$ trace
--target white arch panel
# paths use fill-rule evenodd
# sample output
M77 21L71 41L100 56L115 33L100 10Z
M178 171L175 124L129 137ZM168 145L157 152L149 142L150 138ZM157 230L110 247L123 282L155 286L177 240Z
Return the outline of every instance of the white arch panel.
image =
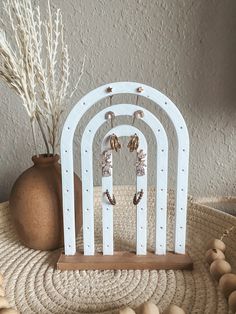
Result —
M62 186L63 184L63 206L64 228L65 255L74 255L76 251L75 238L75 220L74 201L73 180L73 139L75 130L77 125L84 114L88 110L97 102L109 96L120 94L128 94L141 95L138 89L140 86L144 89L141 94L142 96L151 100L166 112L173 124L176 131L178 142L177 186L176 189L176 215L175 238L175 252L180 253L185 253L186 220L187 200L188 174L189 144L189 137L187 128L184 119L176 106L169 98L157 90L149 86L143 84L132 82L117 82L102 86L92 91L83 97L74 107L67 118L63 128L61 140ZM108 87L113 91L107 92Z

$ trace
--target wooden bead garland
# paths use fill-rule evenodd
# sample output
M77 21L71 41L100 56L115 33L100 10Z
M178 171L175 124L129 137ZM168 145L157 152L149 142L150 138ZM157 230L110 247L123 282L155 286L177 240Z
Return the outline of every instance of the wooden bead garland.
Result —
M150 302L146 302L142 304L136 309L135 313L138 314L158 314L160 313L158 308L154 303Z
M233 313L236 313L236 274L231 273L231 266L228 262L224 260L223 256L226 249L226 244L222 241L224 237L228 236L231 231L235 229L234 225L231 229L225 231L220 239L215 239L211 240L207 246L208 250L206 253L206 262L211 263L210 268L210 272L215 279L219 281L219 288L228 300L228 304L230 309ZM219 252L221 250L222 254ZM212 263L210 262L212 259Z
M119 311L119 314L160 314L160 312L158 308L154 303L150 302L145 302L139 306L135 311L133 310L129 307L127 307ZM177 306L173 304L172 304L162 313L165 314L185 314L184 310ZM1 311L0 313L1 314Z
M0 309L0 314L18 314L20 313L16 310L12 308L6 308L4 309Z
M142 304L135 310L135 311L129 307L127 307L119 311L119 314L160 314L158 307L153 303L151 302L146 302Z
M119 311L119 314L135 314L134 310L129 307L127 307Z
M9 308L9 304L6 298L4 297L0 297L0 309L5 308Z
M184 310L181 308L173 304L172 304L162 313L165 314L185 314Z

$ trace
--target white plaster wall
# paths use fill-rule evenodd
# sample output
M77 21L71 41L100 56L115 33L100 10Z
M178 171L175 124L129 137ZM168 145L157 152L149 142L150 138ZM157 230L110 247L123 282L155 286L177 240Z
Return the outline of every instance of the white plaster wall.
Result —
M66 28L66 35L73 67L71 80L75 79L85 52L87 56L86 70L81 85L72 101L71 106L83 95L94 88L108 82L126 80L143 82L156 88L168 95L177 105L185 118L190 132L191 145L190 174L190 193L195 196L235 195L236 189L236 130L236 0L84 0L52 0L53 6L62 8ZM28 117L20 105L20 100L4 85L0 83L0 201L7 200L12 184L22 171L31 165L31 157L34 153ZM119 163L115 169L115 184L132 184L134 178L132 172L134 156L127 152L115 157ZM174 150L175 142L172 128L165 116L150 103L145 102L145 106L158 115L167 128L171 138L170 179L170 187L174 187ZM86 118L76 134L75 145L77 165L79 163L79 145L82 132L88 118L106 105L103 103L98 105ZM94 165L96 178L96 184L100 184L98 166L98 154L101 138L109 128L107 124L98 134L94 146L96 156ZM141 123L137 123L146 134L150 145L149 162L154 168L155 160L154 138L149 129ZM0 0L0 17L4 18L2 7L3 0ZM154 172L151 170L150 184L154 183ZM40 0L40 5L46 7L47 0ZM116 97L113 102L124 101L124 98ZM126 119L117 121L117 125L121 121L131 121ZM125 99L133 100L130 96Z

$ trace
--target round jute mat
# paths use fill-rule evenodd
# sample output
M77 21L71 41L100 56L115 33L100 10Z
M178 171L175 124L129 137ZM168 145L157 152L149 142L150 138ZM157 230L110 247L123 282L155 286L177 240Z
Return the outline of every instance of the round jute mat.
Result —
M59 271L54 268L57 260L59 251L47 252L35 251L21 245L15 233L10 220L8 203L0 204L0 272L4 273L6 294L11 306L15 307L22 313L55 313L59 314L72 313L117 313L117 310L127 305L133 308L148 300L157 304L162 312L171 302L181 307L188 313L201 313L217 314L230 313L226 300L217 287L217 283L210 276L209 267L206 263L204 257L208 240L214 237L220 237L224 230L236 224L236 218L221 212L193 203L189 199L188 220L187 251L193 259L194 265L194 271L154 271L125 270L111 271ZM118 205L114 207L114 231L115 249L135 249L135 209L132 203L134 187L115 187L114 192ZM148 216L148 245L151 250L154 244L155 217L154 210L154 190L150 189L149 193ZM96 244L97 250L101 250L102 237L101 230L100 188L95 188L95 220ZM173 249L174 197L170 193L168 209L168 249ZM224 240L227 246L226 258L231 264L236 273L236 243L234 233ZM81 235L78 239L78 248L82 246Z

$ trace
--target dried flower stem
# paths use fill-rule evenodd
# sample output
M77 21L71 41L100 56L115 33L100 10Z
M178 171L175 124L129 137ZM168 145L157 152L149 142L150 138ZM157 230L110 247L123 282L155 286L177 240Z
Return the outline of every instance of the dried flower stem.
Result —
M36 117L40 130L41 131L45 146L47 151L47 155L50 155L50 151L46 136L46 135L44 131L42 123L40 117L38 113L36 113Z
M60 9L52 13L49 0L48 1L48 20L42 21L39 7L33 8L30 0L5 0L3 4L5 10L9 21L12 33L13 44L11 45L3 30L0 28L0 78L21 97L23 105L30 118L34 142L36 146L35 122L37 122L46 148L47 154L55 153L58 141L58 134L60 119L65 107L77 88L83 74L84 69L85 57L84 59L78 81L72 91L69 91L69 84L70 72L68 48L64 40L64 26L62 20L62 15Z
M37 148L36 134L35 129L35 124L34 119L32 119L31 124L32 133L33 137L33 140L36 152L36 156L38 157L39 156Z

